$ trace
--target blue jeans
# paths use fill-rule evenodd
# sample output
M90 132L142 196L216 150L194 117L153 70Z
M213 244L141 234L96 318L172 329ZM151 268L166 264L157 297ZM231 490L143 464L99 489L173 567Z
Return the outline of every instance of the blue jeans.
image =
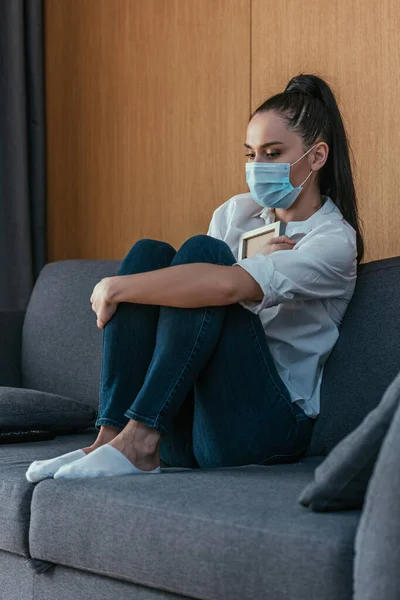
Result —
M184 308L121 302L103 330L103 346L99 409L96 428L106 425L122 430L131 418L160 431L160 459L169 466L201 468L293 462L305 451L310 441L313 422L296 403L292 403L287 389L279 376L259 317L237 303L231 305ZM226 242L201 234L189 238L178 251L165 242L144 238L135 243L121 263L117 276L151 271L175 265L201 262L232 266L237 261Z

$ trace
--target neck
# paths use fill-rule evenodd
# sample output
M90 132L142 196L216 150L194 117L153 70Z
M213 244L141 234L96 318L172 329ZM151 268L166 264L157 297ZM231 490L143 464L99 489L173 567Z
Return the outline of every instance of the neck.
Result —
M303 189L293 204L287 209L275 209L275 219L283 222L286 224L292 221L305 221L321 208L322 204L319 187L313 186L307 189Z

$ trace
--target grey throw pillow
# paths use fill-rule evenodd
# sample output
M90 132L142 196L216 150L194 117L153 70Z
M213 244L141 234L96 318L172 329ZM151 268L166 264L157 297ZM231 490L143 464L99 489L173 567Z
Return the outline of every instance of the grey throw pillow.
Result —
M368 483L373 471L381 446L396 410L400 403L400 372L386 390L379 405L370 412L356 429L340 441L321 464L315 469L315 479L302 492L299 498L299 503L317 512L361 508L363 503Z
M65 433L88 428L94 425L96 417L96 411L90 405L55 394L29 389L9 387L0 387L0 432L33 429L43 429L58 433Z

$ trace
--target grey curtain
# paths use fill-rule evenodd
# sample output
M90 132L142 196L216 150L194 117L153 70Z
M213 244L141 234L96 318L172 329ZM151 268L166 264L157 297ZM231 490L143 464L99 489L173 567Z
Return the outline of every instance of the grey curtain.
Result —
M43 39L43 0L0 0L0 310L18 310L26 308L35 281L46 260L45 185L45 141Z

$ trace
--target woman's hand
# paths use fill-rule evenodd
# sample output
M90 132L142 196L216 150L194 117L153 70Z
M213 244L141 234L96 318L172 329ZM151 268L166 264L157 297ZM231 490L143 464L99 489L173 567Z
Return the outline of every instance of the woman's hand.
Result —
M102 329L111 318L115 312L118 305L119 304L112 301L112 287L114 278L108 277L100 280L96 285L93 290L90 300L92 304L92 310L97 314L97 326Z
M265 245L263 245L259 251L263 254L268 255L278 250L292 250L296 242L292 240L286 235L282 235L282 236L271 238L267 241Z

